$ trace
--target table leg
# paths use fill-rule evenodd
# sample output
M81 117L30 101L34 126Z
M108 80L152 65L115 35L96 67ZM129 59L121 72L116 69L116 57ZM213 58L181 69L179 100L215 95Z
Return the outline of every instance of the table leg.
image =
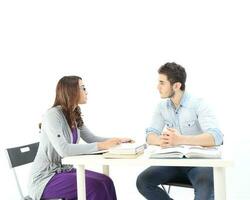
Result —
M103 174L107 175L108 177L109 175L109 165L103 165Z
M225 168L221 167L215 167L213 168L214 178L214 190L215 200L226 200L226 194L225 177Z
M76 169L77 177L77 192L78 198L76 199L81 200L86 200L86 189L85 174L85 169L84 165L77 165L76 167L77 171Z

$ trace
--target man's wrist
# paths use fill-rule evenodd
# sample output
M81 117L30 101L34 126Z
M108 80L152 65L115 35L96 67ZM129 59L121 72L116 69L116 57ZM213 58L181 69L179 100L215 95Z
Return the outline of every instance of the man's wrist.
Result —
M188 137L189 136L181 135L180 134L179 139L178 145L187 144L188 142L187 143Z
M158 134L153 133L149 133L147 137L147 143L153 145L160 145L160 136L156 135Z

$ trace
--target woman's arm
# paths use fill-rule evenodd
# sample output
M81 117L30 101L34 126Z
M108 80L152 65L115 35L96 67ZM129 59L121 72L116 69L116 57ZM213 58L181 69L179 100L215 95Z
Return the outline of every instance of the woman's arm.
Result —
M63 120L61 115L52 109L48 111L44 117L42 128L42 134L46 134L48 137L49 142L50 142L59 155L62 157L70 156L82 154L87 154L98 150L97 144L96 142L87 144L72 144L67 141L63 133L63 129L65 121Z
M97 142L102 142L111 138L101 137L97 136L92 133L84 124L80 129L79 127L80 133L80 137L85 141L88 143Z

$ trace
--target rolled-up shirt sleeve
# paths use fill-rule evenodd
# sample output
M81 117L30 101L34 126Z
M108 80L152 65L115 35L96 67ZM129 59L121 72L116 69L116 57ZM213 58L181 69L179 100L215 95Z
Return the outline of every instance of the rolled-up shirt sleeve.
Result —
M164 119L161 113L161 106L163 106L162 103L159 103L156 108L153 114L151 122L150 127L149 126L146 130L146 139L149 133L155 133L159 135L160 135L165 125L164 123Z
M202 101L201 101L197 109L197 114L199 123L201 128L204 133L210 133L214 138L215 144L217 145L221 145L223 142L223 135L220 129L216 118L211 108L206 104Z

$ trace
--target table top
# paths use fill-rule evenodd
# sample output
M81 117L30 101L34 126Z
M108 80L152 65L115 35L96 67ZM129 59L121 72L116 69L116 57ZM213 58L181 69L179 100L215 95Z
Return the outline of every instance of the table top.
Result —
M143 154L137 158L133 159L107 159L102 157L104 156L100 155L82 155L66 157L62 159L62 164L86 165L98 164L105 165L118 165L127 166L136 165L161 166L189 166L210 167L225 167L232 166L233 162L232 160L227 159L223 158L217 159L192 159L188 158L168 159L153 159L149 158L149 154L145 153Z

